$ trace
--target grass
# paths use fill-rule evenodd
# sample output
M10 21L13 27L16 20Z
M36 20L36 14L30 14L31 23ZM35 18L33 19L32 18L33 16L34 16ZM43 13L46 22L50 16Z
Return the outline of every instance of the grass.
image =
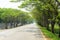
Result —
M48 40L60 40L60 38L54 34L50 31L46 30L46 28L42 27L39 26L39 27L45 36ZM56 27L55 32L58 33L56 29L57 29Z

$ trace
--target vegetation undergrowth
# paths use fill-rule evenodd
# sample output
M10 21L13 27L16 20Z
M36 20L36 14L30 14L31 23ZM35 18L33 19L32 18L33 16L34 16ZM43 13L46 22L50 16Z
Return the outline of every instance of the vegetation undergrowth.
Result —
M38 25L44 35L47 39L48 40L60 40L60 38L56 36L56 35L49 31L44 27L42 27Z

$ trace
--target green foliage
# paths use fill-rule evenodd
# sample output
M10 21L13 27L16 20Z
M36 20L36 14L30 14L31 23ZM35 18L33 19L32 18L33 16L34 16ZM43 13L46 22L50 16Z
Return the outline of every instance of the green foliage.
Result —
M12 0L9 2L19 2L19 0Z
M24 12L20 10L8 8L0 8L0 21L7 24L9 23L13 24L11 23L14 23L14 25L19 23L23 24L32 23L33 21L32 19L31 21L32 17L31 18L27 12Z
M49 18L47 20L50 19L50 20L55 20L56 19L57 13L56 12L57 12L57 6L55 0L49 0L47 1L47 0L26 0L22 3L22 5L18 7L22 7L22 8L30 8L31 7L31 8L34 7L33 11L35 11L35 12L32 13L35 15L35 18L37 18L38 21L39 19L41 20L40 17L42 17L43 18L44 15L43 14L46 14L46 16ZM37 10L36 12L35 10ZM31 6L29 7L29 6ZM40 14L42 14L40 15ZM35 9L35 10L34 9ZM36 14L36 15L35 14ZM42 16L41 16L42 15Z
M24 8L28 9L26 8L31 9L32 8L31 14L33 18L35 18L36 21L39 25L44 26L48 29L49 29L49 24L51 24L51 29L53 34L54 30L54 26L57 21L60 23L60 14L59 10L60 6L60 1L58 0L23 0L22 6L21 4L19 7L20 8ZM59 23L59 25L60 25L60 24Z

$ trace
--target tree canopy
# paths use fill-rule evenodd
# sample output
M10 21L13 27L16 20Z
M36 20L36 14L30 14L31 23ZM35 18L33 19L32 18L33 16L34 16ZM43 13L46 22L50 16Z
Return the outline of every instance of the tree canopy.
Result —
M32 8L31 14L36 20L36 21L39 25L44 26L48 29L49 29L49 24L51 24L51 30L53 34L54 32L54 26L58 19L58 23L60 26L60 11L59 13L60 7L60 0L19 0L19 1L23 1L22 5L19 6L19 8L26 8L31 10ZM60 31L59 32L59 38L60 36ZM60 27L58 28L60 29ZM17 1L18 1L18 0L17 0Z
M18 24L22 25L30 23L34 22L33 21L32 17L30 17L30 15L26 12L20 10L8 8L0 8L0 23L5 23L6 25L6 29L9 22L10 23L11 27L13 23L15 28L16 25L16 28Z

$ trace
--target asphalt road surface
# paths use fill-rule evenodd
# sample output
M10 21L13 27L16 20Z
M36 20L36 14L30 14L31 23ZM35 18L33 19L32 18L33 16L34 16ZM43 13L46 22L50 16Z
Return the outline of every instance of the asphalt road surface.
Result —
M29 24L27 25L26 25L14 28L5 30L0 31L0 40L46 40L42 34L41 30L35 25L37 24Z

